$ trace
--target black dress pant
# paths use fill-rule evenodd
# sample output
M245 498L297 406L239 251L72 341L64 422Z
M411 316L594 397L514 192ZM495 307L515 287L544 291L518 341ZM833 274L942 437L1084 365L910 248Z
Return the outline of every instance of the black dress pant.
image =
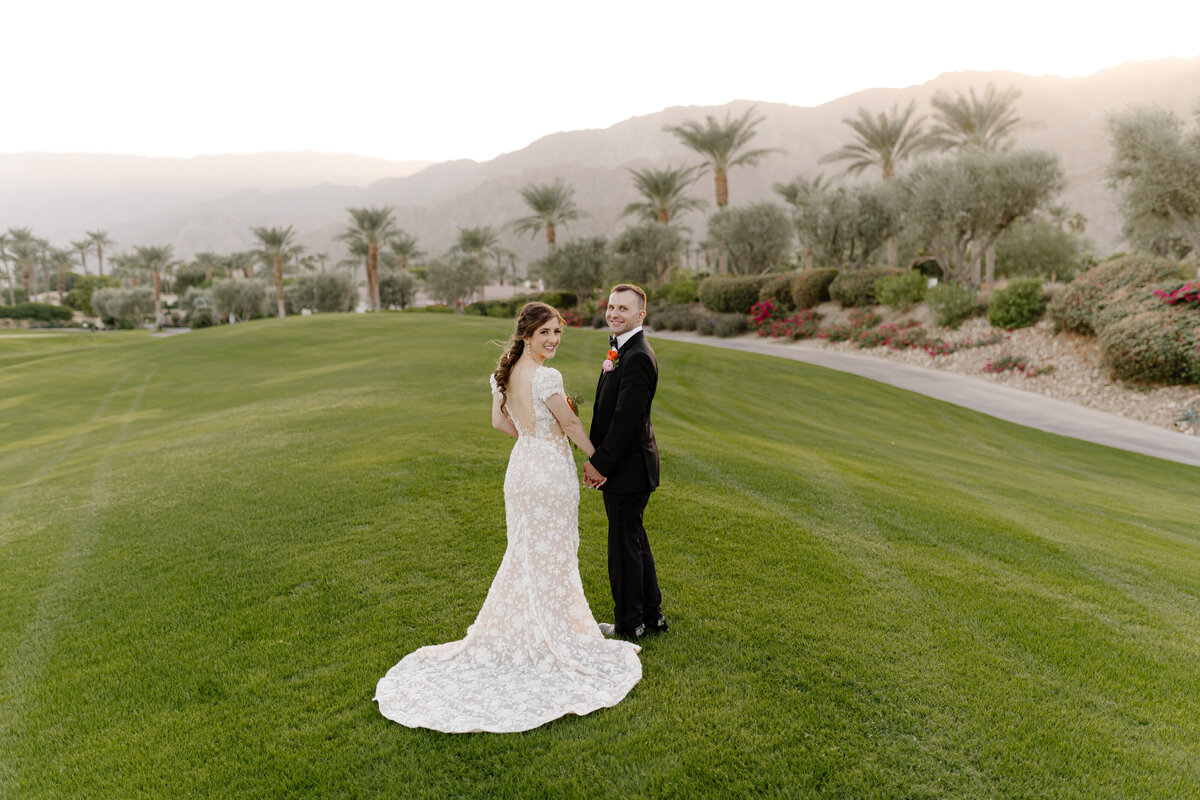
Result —
M654 625L661 618L661 594L658 584L653 556L642 520L644 510L650 497L650 492L626 494L604 491L603 495L608 524L608 570L615 607L614 621L618 631L624 633L632 632L640 624Z

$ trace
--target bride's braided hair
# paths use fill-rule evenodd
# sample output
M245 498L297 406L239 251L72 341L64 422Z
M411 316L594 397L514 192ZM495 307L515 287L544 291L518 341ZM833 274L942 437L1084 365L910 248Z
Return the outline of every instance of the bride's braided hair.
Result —
M560 325L565 325L565 321L560 313L552 306L539 302L530 302L523 306L518 316L515 330L508 343L506 351L501 355L498 366L493 374L501 394L501 410L506 412L507 391L509 379L512 371L524 351L525 341L536 329L549 319L556 318Z

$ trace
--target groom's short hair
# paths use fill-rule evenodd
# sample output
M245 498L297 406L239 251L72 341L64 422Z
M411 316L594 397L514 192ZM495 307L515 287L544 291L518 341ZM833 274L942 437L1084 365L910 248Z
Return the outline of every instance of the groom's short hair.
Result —
M638 286L631 284L620 284L613 287L610 294L622 291L630 291L638 295L640 299L640 308L644 310L647 305L647 297L645 291Z

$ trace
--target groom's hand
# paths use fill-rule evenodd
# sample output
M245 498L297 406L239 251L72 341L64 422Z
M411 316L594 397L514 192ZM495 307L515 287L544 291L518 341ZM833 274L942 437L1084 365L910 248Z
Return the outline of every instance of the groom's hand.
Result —
M606 482L606 477L602 475L593 467L589 461L583 465L584 483L591 488L598 488Z

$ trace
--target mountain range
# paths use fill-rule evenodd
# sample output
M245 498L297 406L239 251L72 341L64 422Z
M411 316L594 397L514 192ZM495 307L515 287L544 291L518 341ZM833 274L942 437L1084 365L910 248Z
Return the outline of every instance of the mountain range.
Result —
M820 165L817 159L851 140L845 118L856 116L860 107L874 114L917 101L919 113L930 114L929 99L936 93L980 92L989 84L1021 91L1015 110L1026 123L1016 134L1017 144L1048 149L1060 154L1068 182L1060 202L1088 218L1088 233L1102 254L1122 247L1115 194L1105 185L1104 172L1109 153L1104 120L1109 113L1138 104L1157 104L1189 119L1200 95L1200 58L1123 63L1085 77L1030 76L1004 71L947 73L916 87L865 90L813 108L742 99L719 107L676 107L622 121L604 129L554 133L490 161L392 162L349 155L282 153L176 159L45 153L0 154L0 228L25 225L62 247L88 230L105 229L120 249L139 244L172 244L181 259L205 250L228 252L254 247L251 225L294 225L302 244L337 261L344 253L333 237L345 228L348 207L391 205L400 226L416 236L425 252L441 252L455 241L458 228L486 224L500 226L528 213L517 189L526 184L562 178L574 186L576 201L588 216L570 225L560 236L616 234L627 221L620 212L636 199L628 168L698 164L698 158L663 128L710 115L740 115L750 106L763 118L752 146L780 149L756 166L730 172L730 203L779 199L771 187L798 175L837 177L838 165ZM710 205L681 219L697 240L705 237L706 215L714 210L712 178L706 175L691 191ZM504 244L524 262L543 254L545 242L504 233Z

